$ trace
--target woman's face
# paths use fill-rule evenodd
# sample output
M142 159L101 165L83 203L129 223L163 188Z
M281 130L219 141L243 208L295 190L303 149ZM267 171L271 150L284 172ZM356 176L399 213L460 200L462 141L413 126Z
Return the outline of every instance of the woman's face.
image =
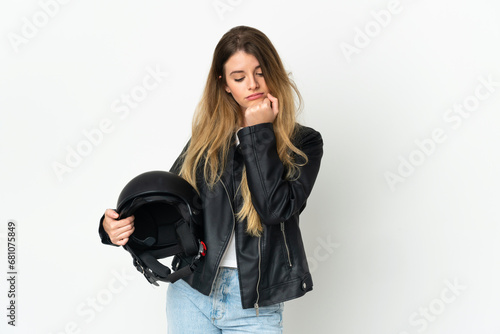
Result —
M227 84L225 88L227 92L232 94L233 97L240 106L242 110L262 102L269 92L258 61L254 56L244 52L245 51L238 51L228 59L224 66L226 84Z

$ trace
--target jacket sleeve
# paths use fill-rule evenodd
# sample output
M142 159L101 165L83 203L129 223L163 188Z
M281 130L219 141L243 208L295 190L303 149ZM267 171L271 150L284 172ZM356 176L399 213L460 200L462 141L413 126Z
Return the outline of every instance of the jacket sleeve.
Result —
M248 183L252 198L252 203L264 224L277 224L288 219L293 215L302 211L311 192L318 173L323 152L323 142L320 133L310 128L299 125L296 136L292 141L296 147L306 154L308 161L305 165L299 167L299 174L294 178L290 180L285 179L285 168L278 155L276 145L276 137L271 123L263 123L241 129L237 134L240 141L240 147L246 169ZM302 159L298 155L296 159Z

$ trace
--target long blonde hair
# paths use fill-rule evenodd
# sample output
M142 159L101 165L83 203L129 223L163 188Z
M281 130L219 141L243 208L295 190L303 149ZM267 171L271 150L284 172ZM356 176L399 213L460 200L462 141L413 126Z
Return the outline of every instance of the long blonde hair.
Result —
M266 35L254 28L243 26L239 26L228 31L221 39L215 49L211 66L202 97L196 109L193 121L190 145L185 153L180 175L197 189L196 178L196 170L203 163L203 177L207 185L211 188L218 182L224 169L230 147L234 140L234 136L243 117L238 104L231 95L225 91L226 84L224 66L227 60L238 51L243 51L254 56L259 62L267 86L271 94L278 99L279 111L273 123L273 127L276 138L277 152L287 171L286 179L297 177L298 167L308 161L305 154L292 144L291 140L297 127L296 118L296 113L301 107L301 97L295 84L289 77L276 50ZM244 168L241 183L241 193L243 200L243 205L236 215L239 221L247 220L247 233L253 236L259 236L263 230L261 220L252 203L245 170ZM294 154L301 156L301 164L294 158Z

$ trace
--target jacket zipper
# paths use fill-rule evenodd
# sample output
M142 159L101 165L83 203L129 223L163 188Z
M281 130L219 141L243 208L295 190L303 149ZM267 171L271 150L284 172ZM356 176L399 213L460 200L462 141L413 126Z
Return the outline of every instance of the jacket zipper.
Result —
M235 225L235 216L234 211L227 188L222 180L220 180L220 181L224 188L229 201L229 202L233 216L233 225L231 235L234 233ZM212 283L210 294L210 295L212 294L215 282L220 269L220 268L218 265L215 277ZM226 248L228 245L229 244L226 244ZM235 237L237 236L232 236ZM219 263L220 265L220 260Z
M282 222L279 224L281 225L281 229L284 241L287 254L289 267L293 267L292 266L291 260L290 253L287 242L285 231L285 224L286 223Z
M261 238L259 235L258 248L258 279L256 287L257 297L254 307L256 310L256 315L258 318L259 314L259 307L258 303L260 298L259 288L261 277Z
M259 235L258 248L258 279L256 287L257 297L255 304L254 302L254 307L256 310L256 316L259 316L259 307L258 303L260 298L259 288L261 277L261 238ZM233 215L233 228L232 233L234 232L235 224L234 218L235 216L234 211L230 197L226 187L223 181L221 179L221 184L222 184L224 188L230 204ZM215 282L215 280L213 281L211 290L213 290L213 286ZM219 268L216 272L218 273Z
M211 288L209 295L212 295L213 290L215 282L219 272L220 267L218 267L216 273L216 274L213 280Z

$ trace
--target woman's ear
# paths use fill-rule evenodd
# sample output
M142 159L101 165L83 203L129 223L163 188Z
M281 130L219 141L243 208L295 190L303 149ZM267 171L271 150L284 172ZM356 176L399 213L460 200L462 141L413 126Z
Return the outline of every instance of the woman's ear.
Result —
M225 88L226 92L230 94L231 92L228 86L226 84ZM218 79L221 80L222 78L221 74L220 76L219 74Z

